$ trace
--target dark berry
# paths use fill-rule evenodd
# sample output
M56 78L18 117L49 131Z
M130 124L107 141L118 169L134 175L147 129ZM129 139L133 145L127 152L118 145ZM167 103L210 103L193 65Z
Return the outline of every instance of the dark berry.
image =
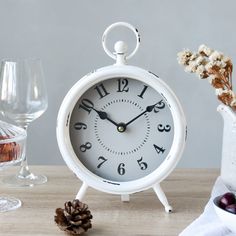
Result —
M235 195L233 193L227 192L229 193L225 193L219 200L219 207L223 209L227 208L226 207L226 206L231 205L236 203Z
M236 214L236 204L233 204L226 206L225 210L231 213Z

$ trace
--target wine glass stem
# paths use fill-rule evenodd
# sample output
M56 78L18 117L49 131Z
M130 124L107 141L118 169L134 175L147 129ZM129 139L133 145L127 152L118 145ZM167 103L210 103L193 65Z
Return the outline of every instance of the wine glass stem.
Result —
M29 169L29 168L26 156L26 148L27 140L25 143L25 149L23 153L24 156L23 157L21 164L21 168L18 174L18 178L26 178L32 174ZM22 128L26 130L27 133L28 124L23 124L25 125L20 125Z

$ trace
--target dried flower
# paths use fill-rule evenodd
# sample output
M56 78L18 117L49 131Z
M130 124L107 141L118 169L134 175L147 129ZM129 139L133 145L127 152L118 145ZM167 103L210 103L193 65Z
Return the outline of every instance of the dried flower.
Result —
M189 62L192 55L192 52L187 49L182 52L179 52L178 55L178 60L179 64L184 65L188 65Z
M224 103L225 104L229 106L230 106L232 101L233 101L234 97L234 95L232 91L230 90L222 90L221 93L218 94L218 99Z
M200 45L197 53L186 50L178 53L178 60L179 64L185 66L185 71L191 73L196 73L197 76L202 79L207 79L210 83L216 90L216 94L219 100L225 104L229 106L236 111L236 95L233 91L232 84L232 75L233 65L231 59L220 52L212 49L204 45Z
M236 105L236 98L234 97L231 102L230 105L231 107L235 107Z
M213 87L217 88L215 89L220 88L218 89L222 88L220 89L224 88L224 86L223 82L220 78L216 77L213 79L212 79L211 83Z
M202 56L196 57L196 61L195 59L197 65L205 65L206 63L206 61L204 57ZM196 55L196 54L195 53L195 55Z
M223 54L217 51L215 51L209 56L209 60L211 61L215 61L219 60L219 62L222 58L223 60Z
M223 61L226 63L230 62L231 64L231 59L229 57L225 56L224 56L222 60Z
M196 72L198 65L193 61L189 61L189 64L185 67L185 71L188 72L192 73L190 72Z
M205 66L201 65L199 65L196 70L196 73L199 77L200 78L202 79L205 78L206 71Z
M205 45L203 44L204 45L200 45L198 50L199 54L201 54L205 56L210 56L212 52L212 49L211 49Z

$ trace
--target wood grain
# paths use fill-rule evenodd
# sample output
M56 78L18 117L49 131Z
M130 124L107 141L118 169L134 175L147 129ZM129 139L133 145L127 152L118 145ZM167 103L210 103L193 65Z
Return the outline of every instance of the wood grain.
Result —
M213 169L177 169L161 184L167 196L170 203L174 209L174 213L170 214L165 213L164 209L152 190L149 190L131 195L131 201L127 203L120 202L120 196L103 193L90 188L83 202L88 204L93 216L92 224L93 228L84 235L91 236L164 236L178 235L184 228L200 215L209 198L212 187L216 179L219 174L219 170ZM0 189L1 194L17 197L22 200L23 206L15 211L0 214L0 235L8 236L19 235L23 236L56 235L66 235L54 224L54 212L57 207L63 207L64 202L75 198L81 183L66 166L33 166L31 169L36 173L42 173L48 176L49 181L44 185L26 188L14 188L1 184ZM16 173L17 169L15 167L0 172L0 178L9 174Z

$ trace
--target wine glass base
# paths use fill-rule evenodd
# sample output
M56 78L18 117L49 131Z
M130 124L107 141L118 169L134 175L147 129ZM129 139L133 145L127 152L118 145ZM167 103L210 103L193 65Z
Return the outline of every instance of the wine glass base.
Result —
M13 197L6 197L0 196L0 213L14 210L20 207L21 207L22 204L21 201Z
M19 175L6 176L8 177L3 178L2 182L8 185L16 187L33 187L35 185L39 185L43 184L47 182L47 177L43 175L36 175L32 173L31 174L26 176L27 177L23 177Z

